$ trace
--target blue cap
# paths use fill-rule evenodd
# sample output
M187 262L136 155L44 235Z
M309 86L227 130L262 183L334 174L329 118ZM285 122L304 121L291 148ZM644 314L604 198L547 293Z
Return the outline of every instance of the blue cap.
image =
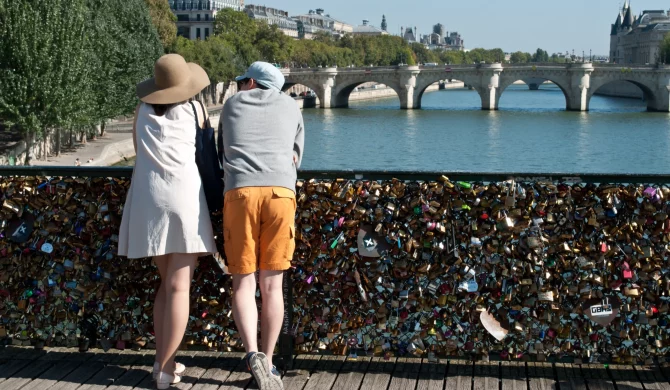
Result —
M234 79L238 81L245 79L254 79L259 84L266 87L280 92L286 80L280 70L270 63L257 61L253 63L247 70L245 74Z

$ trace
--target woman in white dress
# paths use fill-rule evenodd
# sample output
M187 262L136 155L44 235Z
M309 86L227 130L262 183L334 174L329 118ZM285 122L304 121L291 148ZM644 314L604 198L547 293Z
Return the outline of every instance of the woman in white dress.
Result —
M193 105L187 102L210 83L206 72L198 65L185 62L184 58L173 53L162 57L156 62L154 77L137 85L137 94L142 103L136 108L133 137L137 157L131 185L125 203L119 237L119 255L134 259L152 257L159 271L161 284L156 294L154 305L154 326L156 341L156 357L153 374L159 389L166 389L173 383L178 383L185 366L175 362L175 355L184 335L189 313L189 294L192 277L199 256L216 252L207 205L195 158L196 117L203 128L207 113L200 104Z

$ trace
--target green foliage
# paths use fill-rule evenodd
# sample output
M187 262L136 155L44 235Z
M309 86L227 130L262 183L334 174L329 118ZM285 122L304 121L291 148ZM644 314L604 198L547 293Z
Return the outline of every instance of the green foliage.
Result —
M7 124L16 126L24 134L30 148L33 139L52 127L67 124L68 120L80 110L87 96L85 85L90 76L91 69L86 66L90 58L88 50L89 43L84 33L86 25L86 13L85 0L54 0L47 2L36 0L0 0L0 55L0 116ZM25 163L29 165L31 157L28 152Z
M538 48L536 52L533 56L531 60L531 62L537 62L535 63L544 62L549 62L549 57L548 53L544 50Z
M102 122L109 118L131 113L136 105L135 84L152 76L154 62L163 54L163 46L153 25L146 6L143 0L88 0L90 14L88 31L92 32L91 36L94 44L92 50L96 60L91 65L97 68L94 77L94 81L90 84L96 104L91 105L94 109L91 114L93 122Z
M667 33L665 36L663 41L661 42L660 47L658 58L656 60L657 63L668 64L670 64L670 33Z
M245 69L245 65L240 60L229 43L224 40L220 37L215 36L205 40L194 41L181 37L178 38L175 45L176 51L184 57L186 61L198 63L208 74L213 85L219 82L230 82L238 75L243 73Z
M170 8L168 0L145 0L145 2L148 7L153 25L155 26L163 46L167 52L172 49L177 37L176 17Z
M531 57L530 53L526 53L519 51L512 53L510 57L510 61L512 64L516 64L527 63L530 61Z
M143 0L7 0L0 0L0 65L0 118L8 124L15 125L23 132L28 143L54 128L90 127L113 116L130 113L136 103L134 85L151 74L153 63L162 52L162 47ZM31 158L28 153L26 165Z

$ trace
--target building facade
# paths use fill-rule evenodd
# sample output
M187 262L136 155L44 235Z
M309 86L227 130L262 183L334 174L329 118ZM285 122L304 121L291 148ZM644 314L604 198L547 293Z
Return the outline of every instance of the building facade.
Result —
M322 31L329 33L335 36L339 36L353 33L354 27L351 25L333 18L329 15L324 13L324 9L319 8L315 10L309 10L308 14L294 16L293 19L297 22L298 34L299 38L306 39L312 39L317 32Z
M172 11L177 16L177 35L193 40L202 39L206 39L213 34L215 17L217 12L226 8L230 8L240 12L243 8L244 0L168 0Z
M447 32L444 26L439 23L433 26L432 34L428 34L421 37L421 42L429 48L433 50L439 50L460 51L464 50L464 41L458 32Z
M254 5L249 4L245 6L245 12L250 18L263 21L264 22L271 25L275 25L286 35L293 38L299 38L298 29L298 22L288 16L288 12L264 6Z
M646 10L636 16L631 9L630 2L627 0L617 16L615 23L611 25L610 44L610 62L622 64L649 64L661 62L660 46L665 36L670 30L670 11L656 10Z
M371 36L384 35L388 35L388 32L381 28L370 25L368 20L363 20L361 25L354 27L353 32L354 35L364 35Z

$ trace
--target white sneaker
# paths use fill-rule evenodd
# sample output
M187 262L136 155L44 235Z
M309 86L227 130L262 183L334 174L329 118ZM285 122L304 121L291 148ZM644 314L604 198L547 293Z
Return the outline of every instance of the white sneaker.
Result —
M174 374L178 374L176 375L182 374L185 370L186 369L184 365L180 363L176 362L175 361L176 370L175 368ZM157 379L160 367L158 362L155 362L153 367L152 376L154 381L158 380Z
M176 384L181 382L181 376L175 374L171 375L164 372L159 372L157 376L156 384L158 389L163 390L168 389L172 384Z

